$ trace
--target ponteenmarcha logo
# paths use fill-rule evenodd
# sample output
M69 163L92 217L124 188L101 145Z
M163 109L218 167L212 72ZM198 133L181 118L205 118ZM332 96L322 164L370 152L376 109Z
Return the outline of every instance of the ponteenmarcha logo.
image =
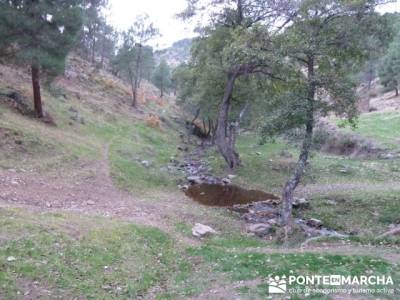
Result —
M282 294L286 293L287 289L287 285L286 276L281 276L283 277L277 276L273 277L270 277L268 283L269 287L268 285L269 294Z
M306 287L331 286L363 287L386 286L393 286L394 284L392 277L383 275L377 276L372 275L368 276L363 275L359 276L328 275L313 275L301 276L303 275L296 276L292 275L288 276L282 275L284 276L270 276L268 280L268 288L269 294L283 294L293 292L293 288L289 287L293 285ZM363 291L359 290L353 289L353 291Z

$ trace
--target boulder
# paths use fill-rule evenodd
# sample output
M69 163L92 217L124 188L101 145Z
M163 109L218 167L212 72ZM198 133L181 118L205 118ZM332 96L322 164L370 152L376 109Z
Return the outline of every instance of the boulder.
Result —
M293 200L293 207L296 208L308 208L310 206L310 202L304 198L296 198L296 196Z
M150 162L146 160L142 160L141 163L143 166L147 168L150 167L151 163Z
M198 237L202 237L217 233L214 229L206 225L204 225L200 223L196 223L194 227L192 228L192 232L193 236Z
M231 184L231 180L228 178L223 178L222 181L224 184Z
M310 219L306 221L306 225L307 225L314 228L321 228L323 224L324 223L320 220L313 218L311 219Z
M263 237L269 234L271 230L271 225L262 223L258 223L256 224L251 224L247 227L247 231L256 235L256 236Z
M203 182L200 176L191 176L187 177L187 179L190 183L195 184L201 184Z

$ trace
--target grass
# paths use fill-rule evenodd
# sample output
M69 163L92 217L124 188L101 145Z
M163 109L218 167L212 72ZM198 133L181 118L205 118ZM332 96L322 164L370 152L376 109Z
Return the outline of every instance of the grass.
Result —
M365 114L360 116L358 122L357 127L354 131L359 134L373 139L392 149L399 148L400 144L399 138L400 126L400 114L396 112L387 112L383 113L375 112L373 113Z
M390 224L400 224L400 195L398 191L365 192L359 191L344 193L339 193L317 196L310 199L311 203L311 209L298 212L300 216L307 218L316 218L324 221L325 225L331 228L351 234L356 234L362 237L369 237L373 238L387 230Z
M233 182L251 188L255 188L279 193L283 185L289 176L297 160L298 154L298 149L291 145L286 144L281 140L263 145L259 145L256 135L247 134L238 137L237 148L240 154L242 162L242 166L237 171L238 176ZM392 160L374 160L360 159L331 155L319 152L313 151L310 158L310 163L302 180L301 184L333 184L364 183L378 184L386 182L396 182L400 181L400 159ZM211 150L207 156L214 171L222 176L226 175L230 171L226 167L225 163L215 151ZM285 156L281 155L284 150ZM287 154L291 154L289 158Z
M224 248L208 245L198 248L193 248L188 250L189 254L195 257L200 256L213 266L215 272L221 272L228 275L232 281L247 281L257 279L261 279L261 283L256 288L252 287L244 287L239 292L244 296L254 295L255 299L264 297L268 295L267 286L267 281L270 276L286 276L293 275L297 276L314 275L330 275L359 276L368 274L381 275L391 275L395 283L400 279L400 269L398 265L391 264L381 259L369 256L349 255L348 256L338 255L308 253L292 254L268 254L253 252L241 252L231 253ZM293 295L294 299L302 299L306 296L301 295ZM311 295L311 299L322 299L320 295ZM300 286L293 285L289 288L295 288Z
M166 191L175 185L174 177L168 172L167 167L171 157L177 154L178 134L175 129L170 127L171 122L161 128L150 128L139 116L135 117L131 107L125 103L117 86L109 86L104 90L104 83L109 78L103 78L101 74L92 73L92 82L85 82L86 89L80 91L79 99L73 87L54 84L50 87L44 87L42 91L46 109L56 122L57 126L48 126L36 120L22 116L1 105L0 128L9 128L20 133L22 146L18 148L13 146L5 151L0 151L0 168L31 169L41 172L50 172L67 168L79 161L89 161L104 160L105 147L109 147L109 158L112 177L117 185L138 194L150 194L154 191ZM161 108L156 106L159 114L163 114L166 121L172 108L168 106ZM20 82L10 75L10 79L17 82L7 82L8 85L20 86L30 82ZM79 115L79 119L84 119L83 123L71 119L71 109ZM150 167L146 167L141 164L142 159L150 162ZM6 83L0 83L0 88L6 85ZM151 108L142 107L145 112Z
M1 266L0 281L0 299L13 299L17 293L24 294L27 290L20 290L24 286L21 282L30 283L36 282L37 291L43 297L54 297L61 296L71 298L82 296L88 299L101 299L112 298L119 299L134 298L144 294L154 286L160 286L169 279L171 271L182 276L178 269L180 264L185 264L184 259L179 256L177 246L169 236L157 229L137 226L126 223L113 221L106 219L85 217L69 214L35 214L14 210L0 210L0 224L3 233L0 245L0 262ZM15 257L15 261L6 261L10 256ZM52 294L47 294L46 290L50 290Z

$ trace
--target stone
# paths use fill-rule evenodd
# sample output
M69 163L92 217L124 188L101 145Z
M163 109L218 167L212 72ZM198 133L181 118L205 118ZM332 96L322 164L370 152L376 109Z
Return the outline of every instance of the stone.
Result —
M85 203L88 205L95 205L95 202L93 200L89 200Z
M232 180L236 178L238 176L236 175L230 174L226 177L231 180Z
M328 204L333 206L337 205L337 202L333 200L328 199L326 202Z
M267 221L269 225L275 226L273 225L278 225L279 223L277 219L273 218L274 219L271 219Z
M187 179L190 183L195 184L201 184L202 182L202 180L200 176L190 176L188 177L187 178Z
M230 184L231 182L232 181L228 178L223 178L222 181L224 184Z
M12 185L16 186L20 184L19 183L17 180L12 180L11 182L11 186Z
M247 227L247 231L256 235L260 237L263 237L269 234L271 230L271 225L263 223L258 223L256 224L251 224Z
M151 163L150 162L146 160L142 160L141 163L143 166L147 168L150 167Z
M8 258L7 256L7 261L10 262L12 262L16 260L17 259L13 256L9 256Z
M397 157L397 155L390 153L387 153L379 155L379 158L382 159L389 160L396 159Z
M314 228L321 228L323 224L323 222L322 221L318 219L313 218L311 219L310 219L306 221L306 225L307 225Z
M206 225L204 225L200 223L196 223L194 227L192 228L192 232L193 236L198 237L202 237L217 233L214 229Z
M261 152L256 152L255 154L259 156L263 155L262 154Z
M296 208L308 208L310 206L310 202L304 198L296 198L296 196L293 200L293 207Z
M183 191L187 191L189 188L189 186L187 185L178 185L178 188Z

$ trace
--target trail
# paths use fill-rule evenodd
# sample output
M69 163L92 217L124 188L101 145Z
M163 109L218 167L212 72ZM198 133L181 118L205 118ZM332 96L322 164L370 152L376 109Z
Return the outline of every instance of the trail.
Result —
M109 144L104 146L102 156L96 161L80 161L70 169L62 169L49 176L34 171L14 170L0 170L0 207L18 207L38 212L54 212L65 211L89 215L97 215L125 220L136 224L156 227L174 235L170 219L182 205L183 197L172 197L175 201L160 201L156 204L126 191L121 190L114 185L110 175ZM197 240L179 236L174 236L187 244L196 245Z

